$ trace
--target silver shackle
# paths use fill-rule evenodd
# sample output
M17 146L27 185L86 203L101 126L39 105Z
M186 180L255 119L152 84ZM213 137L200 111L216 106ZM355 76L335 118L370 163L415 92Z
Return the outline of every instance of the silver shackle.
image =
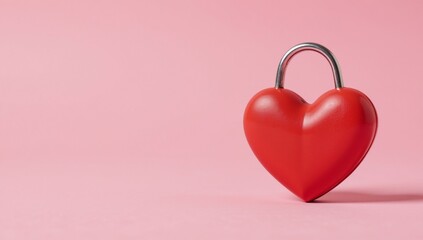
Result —
M292 58L294 56L298 53L304 51L309 50L317 52L323 55L327 59L331 66L334 79L335 87L338 89L343 87L343 83L341 74L339 66L337 61L335 57L331 51L325 47L319 44L310 42L307 42L296 45L287 51L280 61L278 67L275 85L276 89L284 87L284 79L286 71L287 66L289 62Z

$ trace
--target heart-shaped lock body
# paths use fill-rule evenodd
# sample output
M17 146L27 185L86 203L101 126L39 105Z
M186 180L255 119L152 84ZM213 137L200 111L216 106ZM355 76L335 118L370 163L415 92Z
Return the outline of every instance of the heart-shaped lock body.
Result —
M247 140L255 155L266 169L281 183L297 196L307 202L312 201L328 192L339 184L355 170L367 153L374 139L377 128L377 115L373 104L366 95L355 89L343 87L341 76L337 62L333 55L327 48L315 43L304 43L295 46L285 54L279 65L275 88L264 89L255 95L247 105L244 115L244 129ZM327 58L331 65L334 75L336 88L327 92L321 96L313 103L309 104L294 92L283 88L283 79L287 64L294 55L305 50L312 50L320 53Z

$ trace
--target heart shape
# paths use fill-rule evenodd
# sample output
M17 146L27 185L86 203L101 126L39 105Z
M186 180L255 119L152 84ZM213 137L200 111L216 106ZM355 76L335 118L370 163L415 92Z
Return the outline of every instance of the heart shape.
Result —
M309 104L297 94L289 90L281 88L273 88L265 89L255 95L248 104L244 114L244 129L247 140L254 153L261 163L276 179L297 196L307 202L312 201L333 189L353 172L365 156L372 144L377 130L377 116L375 108L367 96L355 89L343 87L328 91L317 99L314 103Z

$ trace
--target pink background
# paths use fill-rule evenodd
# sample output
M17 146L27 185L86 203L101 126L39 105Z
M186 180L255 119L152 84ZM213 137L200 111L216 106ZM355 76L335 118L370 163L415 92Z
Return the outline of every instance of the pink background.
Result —
M0 0L0 239L310 239L423 239L423 131L422 69L423 44L423 3L416 1L132 1L32 1ZM376 105L380 121L378 135L366 159L353 175L317 203L306 204L299 201L268 174L254 157L245 140L242 127L243 110L250 97L263 88L273 86L278 61L285 51L293 45L305 41L315 41L327 46L336 54L343 71L345 85L365 92ZM285 85L311 101L334 85L329 66L319 54L302 53L291 62Z

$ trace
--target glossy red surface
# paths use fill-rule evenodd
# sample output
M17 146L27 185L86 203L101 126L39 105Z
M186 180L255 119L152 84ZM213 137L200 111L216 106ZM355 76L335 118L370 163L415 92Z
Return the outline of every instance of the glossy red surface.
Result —
M251 99L246 108L244 115L244 129L248 142L256 156L265 168L281 183L300 198L307 202L311 201L323 195L335 187L353 172L365 156L371 145L375 136L377 128L377 115L374 107L369 98L362 93L354 89L344 88L330 90L321 96L313 103L309 104L298 95L290 90L270 88L262 90Z

